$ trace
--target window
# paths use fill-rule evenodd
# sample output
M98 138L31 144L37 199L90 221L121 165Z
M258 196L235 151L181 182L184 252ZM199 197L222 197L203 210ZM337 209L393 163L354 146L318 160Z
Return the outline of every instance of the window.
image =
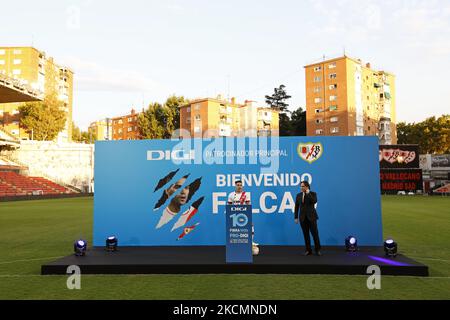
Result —
M332 95L329 97L329 101L334 101L338 98L337 97L336 95Z
M200 121L198 120L202 120L201 119L200 115L196 115L195 118L195 120Z
M132 127L128 127L127 131L130 132L132 131Z
M315 134L318 135L319 135L323 134L323 130L321 129L317 129L316 131L315 129Z
M316 76L315 78L314 76L314 82L320 82L321 81L321 77L320 76Z
M332 90L337 89L337 84L331 84L333 85L329 85L329 90Z
M317 119L315 120L316 124L322 124L323 123L323 119Z
M22 52L23 51L19 49L15 49L14 51L13 49L13 54L21 54Z
M323 112L323 109L315 109L315 113L317 114L318 113Z
M18 129L15 129L11 130L11 133L14 135L18 135L19 134L19 130Z
M200 127L196 126L195 128L194 126L194 133L198 133L201 132Z
M5 65L5 60L0 60L0 65Z
M13 62L14 66L15 65L21 64L21 59L14 59Z
M191 119L190 118L186 118L186 123L190 123L191 121Z
M194 110L199 110L200 108L200 104L198 103L194 105Z
M336 62L332 62L334 63L330 63L328 66L329 69L335 68L336 66Z
M133 118L131 116L129 119L128 117L128 122L132 122Z
M332 127L330 130L331 133L338 133L339 132L339 128L337 127Z
M121 134L122 133L122 129L118 129L118 133Z
M315 103L319 103L323 100L320 98L315 98L314 101Z
M322 70L322 67L320 66L316 66L318 67L314 67L314 72L318 72Z
M118 122L120 124L124 123L123 122L121 118Z
M332 105L329 107L329 111L332 111L337 110L337 105Z
M336 117L331 117L330 120L330 122L337 122L338 121L338 117L334 116Z
M186 112L188 112L188 114L191 110L191 108L189 107L187 107Z
M337 75L336 73L331 73L333 74L329 74L329 78L332 79L336 79Z
M20 75L21 74L21 70L19 69L14 69L13 71L13 75Z
M314 93L319 93L321 91L321 87L314 87Z
M0 49L0 55L5 55L5 49Z

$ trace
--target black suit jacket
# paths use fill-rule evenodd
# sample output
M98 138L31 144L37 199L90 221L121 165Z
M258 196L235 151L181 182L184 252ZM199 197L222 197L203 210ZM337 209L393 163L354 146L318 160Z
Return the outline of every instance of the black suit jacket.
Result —
M310 221L314 221L319 219L317 212L314 206L317 202L317 194L311 191L307 194L305 193L304 203L302 203L302 192L298 193L296 197L295 208L294 214L296 219L300 217L300 221L303 222L307 216Z

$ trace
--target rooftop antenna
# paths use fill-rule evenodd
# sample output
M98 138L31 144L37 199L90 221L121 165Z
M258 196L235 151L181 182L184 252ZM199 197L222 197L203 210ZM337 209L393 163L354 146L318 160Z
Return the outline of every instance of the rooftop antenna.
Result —
M344 45L343 50L343 55L346 56L346 50Z

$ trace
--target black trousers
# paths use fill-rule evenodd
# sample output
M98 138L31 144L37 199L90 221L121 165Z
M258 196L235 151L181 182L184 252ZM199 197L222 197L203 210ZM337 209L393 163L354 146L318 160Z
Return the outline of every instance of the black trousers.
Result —
M311 221L306 217L305 216L304 222L300 221L300 224L303 232L305 243L306 251L311 252L312 252L311 246L310 235L310 231L313 237L315 249L316 252L320 250L321 248L318 230L317 224L317 220Z

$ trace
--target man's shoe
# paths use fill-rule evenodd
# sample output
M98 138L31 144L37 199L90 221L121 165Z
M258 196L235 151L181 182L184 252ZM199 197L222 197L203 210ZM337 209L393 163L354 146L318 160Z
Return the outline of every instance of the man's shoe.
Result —
M316 255L318 256L322 256L322 253L320 251L316 251Z
M304 254L304 256L312 255L312 252L310 251L305 251Z

